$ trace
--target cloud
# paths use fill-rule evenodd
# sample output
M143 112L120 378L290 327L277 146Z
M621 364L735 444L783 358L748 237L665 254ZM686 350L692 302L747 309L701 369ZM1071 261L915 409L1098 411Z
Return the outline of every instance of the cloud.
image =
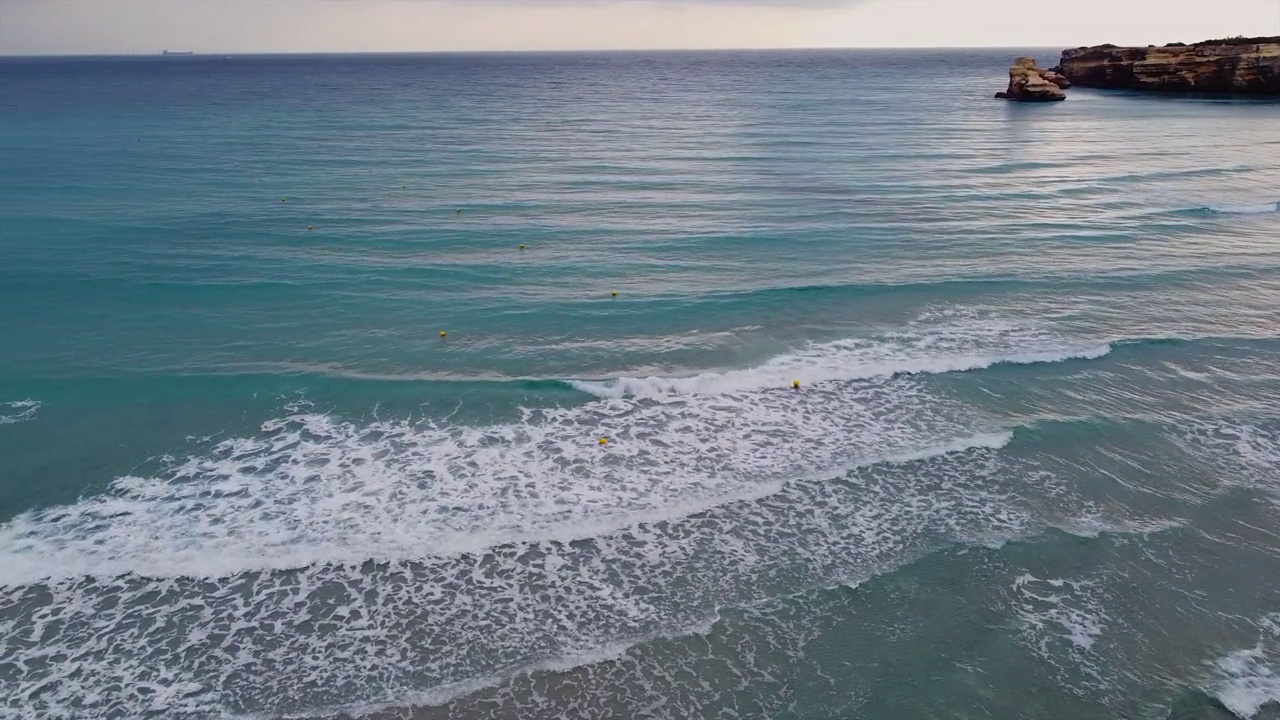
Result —
M803 45L818 15L842 12L860 0L465 0L69 0L0 0L0 53L152 53L163 47L190 49L200 52L283 52L695 47L759 47Z
M165 47L203 52L309 52L861 46L919 47L938 46L1064 47L1105 42L1127 44L1280 33L1279 0L1073 0L1067 13L1061 0L0 0L0 54L154 53Z

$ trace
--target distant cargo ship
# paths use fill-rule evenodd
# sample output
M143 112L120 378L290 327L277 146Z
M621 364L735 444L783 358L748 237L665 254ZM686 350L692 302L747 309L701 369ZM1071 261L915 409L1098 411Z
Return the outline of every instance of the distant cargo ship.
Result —
M191 51L175 51L163 50L161 55L170 56L189 56L195 54Z

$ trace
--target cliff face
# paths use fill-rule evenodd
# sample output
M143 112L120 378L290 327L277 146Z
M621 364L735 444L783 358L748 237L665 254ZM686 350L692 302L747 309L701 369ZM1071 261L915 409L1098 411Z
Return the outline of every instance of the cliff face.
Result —
M1059 70L1073 84L1088 87L1123 88L1186 91L1280 94L1280 38L1266 38L1264 42L1203 43L1189 46L1178 45L1159 47L1119 47L1107 45L1066 50L1062 53Z

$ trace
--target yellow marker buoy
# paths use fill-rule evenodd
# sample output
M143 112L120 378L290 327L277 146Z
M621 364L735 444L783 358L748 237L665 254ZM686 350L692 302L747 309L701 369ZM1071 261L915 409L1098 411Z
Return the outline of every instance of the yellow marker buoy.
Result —
M603 446L608 444L608 439L605 437L601 437L599 441L599 445Z
M312 225L308 225L307 228L308 231L310 231L314 230L314 226Z
M793 380L792 387L794 389L799 389L801 385L799 380L797 379L798 380Z
M446 337L447 335L446 331L443 331L443 330L439 332L439 336L442 338Z
M611 291L611 297L617 297L617 294L619 294L615 291Z
M520 244L519 246L519 250L524 250L526 246L524 245L526 244Z

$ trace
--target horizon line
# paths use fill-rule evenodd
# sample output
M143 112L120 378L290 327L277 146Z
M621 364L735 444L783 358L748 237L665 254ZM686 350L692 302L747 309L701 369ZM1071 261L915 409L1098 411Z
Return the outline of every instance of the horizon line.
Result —
M987 50L1066 49L1089 46L1077 45L1065 47L1057 45L987 45L983 46L832 46L776 47L642 48L601 48L482 50L367 50L265 51L166 51L101 53L31 53L16 54L0 53L0 58L10 59L33 58L123 58L178 57L254 57L348 56L464 55L568 54L611 53L643 53L744 52L811 52L857 50L876 51Z

